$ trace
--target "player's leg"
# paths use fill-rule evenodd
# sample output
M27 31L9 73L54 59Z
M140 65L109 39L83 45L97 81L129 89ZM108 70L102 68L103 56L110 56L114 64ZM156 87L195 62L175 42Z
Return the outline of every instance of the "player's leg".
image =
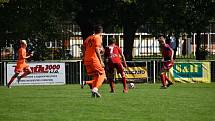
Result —
M108 66L106 70L107 74L107 78L111 89L110 92L113 93L114 93L114 67L112 63L108 63Z
M166 79L168 83L167 86L168 87L172 85L173 85L173 81L171 81L165 74L165 79Z
M164 89L168 88L167 87L166 82L167 81L166 78L166 72L168 69L168 68L167 64L168 66L167 62L162 62L162 65L160 77L162 84L161 88Z
M9 82L7 83L7 87L10 88L12 83L16 78L19 74L20 73L16 72L15 73L11 78Z
M91 80L87 81L83 81L81 85L82 90L86 84L91 88L89 89L92 89L92 85L94 80Z
M28 66L24 68L24 73L18 78L20 79L32 73L32 72L29 66Z
M101 62L95 62L94 64L93 62L93 67L95 70L93 71L98 73L94 75L94 78L95 82L93 83L93 87L92 91L95 95L96 94L97 97L101 97L101 96L98 92L99 89L103 83L106 76L105 71L101 64L99 63Z
M99 85L98 82L100 76L99 73L99 69L101 68L103 72L104 73L105 73L104 70L104 68L102 68L100 63L96 62L95 63L91 62L91 63L85 65L86 69L88 75L92 76L94 78L89 82L92 82L92 97L101 97L101 96L98 92L98 90L99 86L97 85ZM103 80L104 82L104 78L103 76Z
M160 77L162 84L161 88L167 88L165 75L167 74L163 71L162 73L161 71Z
M166 72L164 76L165 76L165 80L168 82L167 87L168 87L174 83L170 80L166 74L168 71L169 73L169 69L173 67L174 63L173 61L168 61L167 63L166 61L165 68L166 66L165 70Z
M109 74L108 75L108 79L111 90L109 91L112 93L116 92L114 90L114 75L115 74L111 73Z
M104 74L102 75L103 74L99 75L101 74L96 74L96 76L95 74L93 78L94 80L92 86L93 86L92 89L92 97L101 97L101 95L98 91L100 86L102 85L100 81L101 80L105 81L104 80ZM102 78L103 75L103 80Z
M85 67L86 71L88 75L93 77L93 79L88 81L83 81L82 85L81 86L82 89L84 85L88 84L90 87L91 90L94 86L95 88L95 81L94 76L96 73L95 69L94 68L92 63L88 63L90 64L86 64Z
M11 78L7 85L9 89L11 86L11 85L16 78L17 78L21 71L22 72L23 71L23 67L22 64L17 64L14 71L15 73Z
M123 92L126 93L128 92L126 79L123 66L121 63L117 63L116 66L117 72L120 73L120 74L122 78L123 88Z

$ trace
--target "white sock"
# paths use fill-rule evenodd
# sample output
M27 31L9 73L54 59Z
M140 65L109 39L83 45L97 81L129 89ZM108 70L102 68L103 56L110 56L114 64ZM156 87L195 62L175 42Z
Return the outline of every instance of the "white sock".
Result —
M94 92L98 92L98 88L96 87L95 87L91 90Z

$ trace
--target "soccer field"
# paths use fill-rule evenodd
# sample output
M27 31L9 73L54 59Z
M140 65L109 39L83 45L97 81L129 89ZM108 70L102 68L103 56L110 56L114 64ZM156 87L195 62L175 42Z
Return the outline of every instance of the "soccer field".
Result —
M102 98L91 98L90 88L86 86L84 89L80 89L80 86L76 84L72 85L54 86L25 86L13 87L9 89L5 87L0 87L0 121L215 121L215 83L207 84L178 84L178 83L167 89L159 89L160 84L135 84L136 88L129 90L129 94L122 94L122 84L116 84L116 93L109 93L109 85L105 83L102 87L101 90Z

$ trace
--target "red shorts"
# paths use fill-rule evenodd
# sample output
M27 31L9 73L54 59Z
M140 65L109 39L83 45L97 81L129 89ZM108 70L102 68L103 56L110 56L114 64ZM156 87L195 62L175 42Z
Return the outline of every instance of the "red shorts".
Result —
M114 67L115 69L116 67L117 73L123 73L124 71L123 65L120 63L108 63L107 72L113 74L114 72Z
M166 62L162 62L162 70L167 70L168 71L172 66L173 68L174 62L172 61L164 61Z
M90 75L101 74L105 73L105 71L100 62L88 62L84 64L86 68L87 74Z

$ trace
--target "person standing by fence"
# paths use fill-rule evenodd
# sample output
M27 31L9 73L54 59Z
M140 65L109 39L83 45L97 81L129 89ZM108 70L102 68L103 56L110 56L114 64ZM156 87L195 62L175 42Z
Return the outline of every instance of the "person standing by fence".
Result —
M167 44L166 45L165 39L163 35L161 35L158 40L159 40L160 48L161 46L162 58L162 65L160 77L162 82L162 86L161 87L162 89L166 89L168 87L174 83L166 76L166 71L167 73L172 66L173 68L174 62L173 55L173 51L171 47ZM168 83L168 84L166 83L167 81Z
M20 40L20 47L18 51L18 60L16 64L15 71L14 69L15 73L11 78L8 84L7 85L8 88L11 88L11 85L13 81L17 78L19 84L20 79L26 76L31 73L32 73L32 72L29 66L26 62L26 59L31 58L29 57L33 56L33 53L32 53L28 56L27 57L26 52L27 42L24 40ZM22 72L24 71L24 72L21 76L17 76Z
M86 68L87 74L93 76L92 85L92 97L101 97L101 95L98 91L102 84L104 80L105 76L105 72L104 68L105 66L102 60L101 54L102 42L102 33L103 29L101 26L97 25L94 29L95 34L91 35L84 41L83 48L84 53L83 57L83 61Z
M175 60L176 59L176 55L177 49L179 43L174 33L172 33L169 38L169 46L172 48L173 52L173 59Z

